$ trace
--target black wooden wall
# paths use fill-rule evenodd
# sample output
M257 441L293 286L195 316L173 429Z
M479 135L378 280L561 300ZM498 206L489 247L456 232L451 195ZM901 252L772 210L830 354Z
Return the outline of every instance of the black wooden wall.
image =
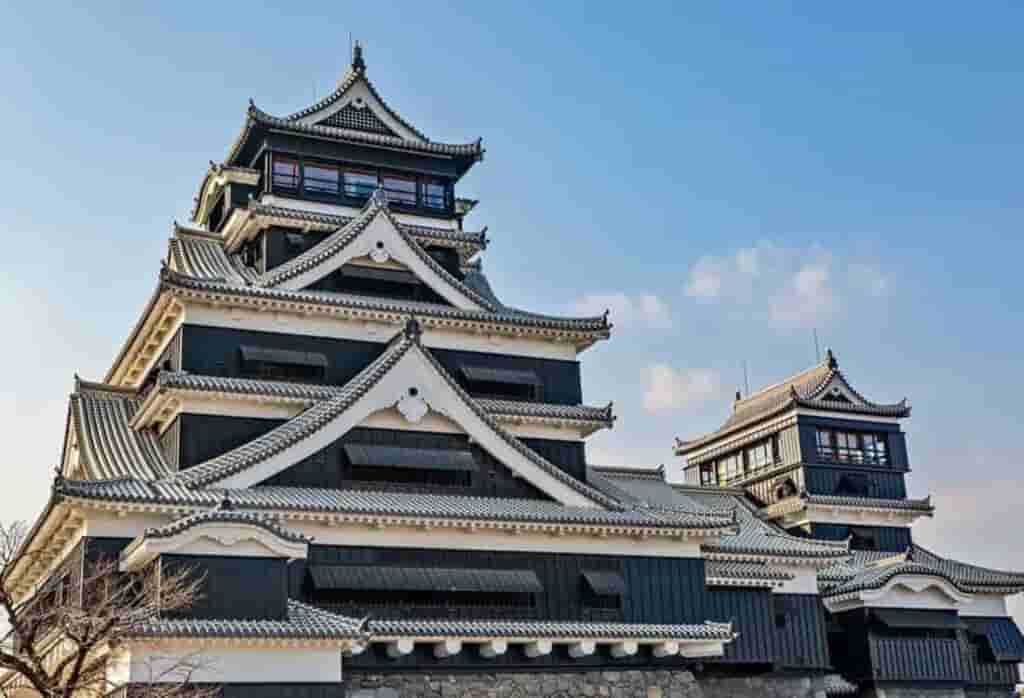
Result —
M189 570L196 580L201 580L200 600L188 610L173 614L178 617L230 619L268 619L275 620L287 618L287 562L282 559L236 557L163 555L161 561L166 572L173 573L183 569Z
M248 331L192 325L182 327L182 369L195 374L219 376L243 376L239 347L245 345L325 354L329 363L326 382L333 385L345 384L384 350L385 345L380 343L286 334ZM582 403L582 393L579 362L575 361L537 358L444 349L431 349L432 353L451 375L466 388L459 366L466 364L513 370L529 370L535 372L543 385L540 400L555 404L576 405Z
M178 468L184 470L246 443L282 424L285 420L213 415L181 414L170 428L180 430L178 441L179 445Z
M765 590L706 588L703 559L687 559L530 553L507 551L468 551L316 546L310 548L309 564L339 564L454 568L529 569L536 573L544 588L532 610L518 611L518 617L560 620L613 620L643 623L701 623L706 620L735 621L741 637L729 645L725 657L714 662L777 665L781 667L820 668L828 666L824 617L818 596L778 595ZM582 572L586 570L618 571L629 587L619 611L610 616L586 606ZM395 661L378 653L371 652L353 661L356 666L371 667L384 664L391 668L436 663L427 652ZM290 595L313 603L317 600L307 576L307 562L295 562L290 569ZM498 660L499 666L582 664L556 654L542 660L529 660L510 649L509 655ZM449 617L494 617L494 612L484 607L452 607ZM373 613L409 617L410 613L436 618L437 611L373 608ZM445 666L477 663L474 653L468 652L447 660ZM651 656L634 658L637 663L651 663ZM595 657L588 660L597 663L610 661L608 657ZM615 660L620 667L624 660Z
M818 539L842 541L850 537L851 529L862 531L873 538L877 546L877 550L897 553L906 551L912 544L911 528L907 527L886 527L815 523L811 525L810 536Z
M420 432L356 428L328 447L263 483L267 485L338 488L347 486L342 469L345 463L342 447L346 443L366 443L396 445L415 448L434 448L471 449L480 466L470 489L458 493L503 497L546 497L522 478L518 477L477 445L470 445L465 435L439 434ZM178 450L174 457L180 469L184 470L246 443L282 424L283 420L228 416L183 414L177 418L166 433L177 433ZM525 444L555 465L582 481L586 480L585 446L583 442L536 439L523 439Z
M810 494L829 495L843 494L841 484L842 478L851 476L855 477L862 476L866 477L869 487L867 491L859 496L888 499L906 499L907 493L904 473L887 471L879 469L814 465L804 466L803 472L804 484Z
M422 485L391 484L386 482L373 483L372 489L379 490L418 491L434 491L438 493L498 497L550 499L545 494L523 479L515 476L510 470L477 445L471 443L466 435L361 428L355 428L321 451L265 481L261 485L331 488L366 487L345 477L348 462L343 448L345 444L365 444L395 446L414 448L466 450L472 452L478 467L471 475L471 485L467 487L428 488ZM564 450L550 447L549 452L560 459L563 455L568 467L578 471L579 454L570 448ZM554 462L561 466L562 459Z

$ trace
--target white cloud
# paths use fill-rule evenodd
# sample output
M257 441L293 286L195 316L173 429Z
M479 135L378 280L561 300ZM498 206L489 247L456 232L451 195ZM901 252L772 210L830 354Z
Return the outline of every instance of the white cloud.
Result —
M671 325L671 311L669 305L663 300L654 294L641 294L633 297L623 293L597 293L585 295L571 305L571 313L579 315L600 315L608 309L612 323L620 327L644 327L656 329L669 329Z
M743 248L728 256L704 256L690 268L685 289L686 295L702 302L743 306L753 313L766 316L776 329L796 329L825 325L839 315L847 300L856 297L882 297L888 292L888 281L882 269L876 264L864 261L848 262L838 258L817 246L801 248L785 248L769 243L760 243L754 246ZM837 273L845 268L846 274Z
M709 301L721 298L734 298L748 296L754 282L775 252L776 248L768 244L761 244L757 246L739 249L734 255L727 257L704 256L691 268L685 291L688 296L701 300Z
M850 264L848 268L849 280L851 286L872 297L882 297L887 295L889 287L888 279L876 265L858 262Z
M644 397L644 406L647 411L654 412L685 408L702 402L717 395L721 390L721 382L719 374L715 371L706 369L697 369L678 371L667 364L654 364L649 367L649 381Z
M837 305L834 289L831 284L831 258L825 256L817 261L803 265L791 276L787 285L772 299L770 307L770 317L776 327L791 329L813 327L825 323L835 312Z

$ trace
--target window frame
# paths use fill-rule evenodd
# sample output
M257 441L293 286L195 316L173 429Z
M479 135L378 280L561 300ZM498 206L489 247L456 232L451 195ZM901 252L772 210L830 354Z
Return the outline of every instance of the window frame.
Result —
M820 462L859 466L893 467L887 432L870 430L861 430L819 425L815 427L816 453ZM867 443L870 438L870 447Z

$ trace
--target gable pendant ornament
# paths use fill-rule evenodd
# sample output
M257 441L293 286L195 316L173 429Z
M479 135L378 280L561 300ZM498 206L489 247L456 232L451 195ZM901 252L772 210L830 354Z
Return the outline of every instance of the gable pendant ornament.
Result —
M426 416L430 409L428 404L420 395L419 389L415 387L411 387L403 397L397 402L396 407L399 412L407 422L414 424L418 423Z
M383 241L377 241L371 250L369 255L372 261L379 264L385 263L392 258Z

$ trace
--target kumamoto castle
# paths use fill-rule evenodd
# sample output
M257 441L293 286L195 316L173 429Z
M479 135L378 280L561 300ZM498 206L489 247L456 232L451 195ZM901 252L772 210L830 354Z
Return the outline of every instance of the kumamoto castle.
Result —
M585 439L614 423L613 408L583 402L580 354L612 333L608 317L553 317L506 306L489 284L480 261L487 233L465 221L478 202L457 196L458 181L485 154L481 141L451 145L430 140L386 103L371 82L358 44L349 69L331 95L288 116L269 115L251 103L223 162L211 163L200 184L189 223L174 227L151 297L104 377L74 381L60 466L48 501L24 547L48 554L7 569L7 580L29 596L48 580L71 579L87 560L113 555L126 572L151 563L191 564L203 574L203 598L186 613L163 617L107 658L109 673L140 684L146 658L202 653L210 663L193 681L217 684L227 698L437 698L821 696L1010 696L1024 655L1024 637L1007 613L1006 597L1024 591L1024 573L985 569L915 544L911 524L934 513L929 499L909 496L908 404L861 395L831 350L818 365L735 401L718 431L675 440L672 472L588 465Z

